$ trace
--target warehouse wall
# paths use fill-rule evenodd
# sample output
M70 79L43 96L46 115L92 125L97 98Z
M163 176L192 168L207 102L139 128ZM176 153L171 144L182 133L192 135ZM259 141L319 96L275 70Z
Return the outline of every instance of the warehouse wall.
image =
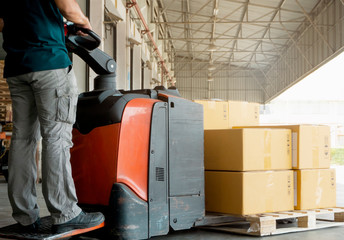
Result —
M175 58L175 72L177 80L176 86L183 97L191 100L196 99L212 99L235 100L264 103L264 92L257 82L254 75L259 73L255 73L254 70L241 69L233 66L223 65L216 65L216 70L212 73L216 81L209 82L207 81L208 77L208 62L200 63L187 62L187 59L183 58Z
M76 55L74 53L72 58L73 60L73 68L76 76L78 89L80 93L88 90L87 81L86 82L87 76L87 66L85 62L80 58ZM87 13L87 1L85 0L77 0L82 10L86 15Z
M124 22L121 22L117 23L117 88L120 89L127 89L127 69L128 71L126 64L127 59L126 38L126 22L122 21Z
M133 89L141 89L141 47L136 45L134 45L133 48Z

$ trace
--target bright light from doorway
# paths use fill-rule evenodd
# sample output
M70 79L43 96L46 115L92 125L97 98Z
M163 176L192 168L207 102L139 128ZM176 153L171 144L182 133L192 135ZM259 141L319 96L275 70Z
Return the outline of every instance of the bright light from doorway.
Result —
M340 101L344 100L344 52L339 55L302 80L283 93L274 100L272 101L285 100L309 100L313 101L318 100L335 100Z

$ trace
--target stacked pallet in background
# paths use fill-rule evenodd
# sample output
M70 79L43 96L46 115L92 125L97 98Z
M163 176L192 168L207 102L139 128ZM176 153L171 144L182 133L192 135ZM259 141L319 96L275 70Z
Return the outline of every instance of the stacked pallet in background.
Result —
M11 100L9 91L8 86L6 81L3 77L4 61L2 60L0 60L0 122L12 122L12 113Z
M284 125L274 126L245 126L245 128L255 127L254 129L260 128L281 129L290 129L292 132L292 164L294 172L295 205L295 210L301 210L336 207L336 181L335 170L330 168L330 129L328 126L316 125Z

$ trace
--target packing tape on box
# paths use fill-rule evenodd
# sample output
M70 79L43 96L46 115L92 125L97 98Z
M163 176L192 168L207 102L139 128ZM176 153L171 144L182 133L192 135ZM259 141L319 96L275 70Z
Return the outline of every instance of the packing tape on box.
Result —
M268 175L266 187L265 200L265 212L273 212L274 200L274 199L273 195L270 194L274 192L270 189L274 188L274 176L272 172L271 171Z
M320 151L319 150L319 146L313 146L312 149L312 156L313 164L313 168L319 168L319 155Z
M214 101L208 101L207 104L209 109L216 109L216 102Z
M264 169L266 170L270 170L271 168L271 132L267 130L265 131L264 132Z
M317 186L315 196L315 204L316 204L315 206L317 207L321 205L323 193L323 188L321 187L321 183L323 180L322 176L321 171L318 171L318 175L317 179L318 181L316 185Z
M319 155L320 151L319 150L320 142L319 129L317 128L312 128L312 156L313 168L319 168L319 160L320 156Z

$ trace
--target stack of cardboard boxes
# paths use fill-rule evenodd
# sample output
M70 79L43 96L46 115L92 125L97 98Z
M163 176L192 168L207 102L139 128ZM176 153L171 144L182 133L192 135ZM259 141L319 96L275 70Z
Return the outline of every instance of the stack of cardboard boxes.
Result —
M207 211L242 215L269 212L286 211L293 210L293 202L294 198L293 185L293 173L291 170L291 131L287 129L268 129L244 128L240 129L205 130L205 185L206 207Z
M280 126L259 126L257 127L284 129L290 129L292 132L292 165L294 172L295 207L298 210L335 207L336 205L336 180L335 169L330 169L330 126L310 125L282 125Z
M299 125L295 126L259 126L259 104L243 102L201 101L196 101L204 106L205 183L206 211L241 215L294 210L294 204L296 209L309 209L331 207L335 207L336 203L335 174L334 170L329 169L330 163L330 131L328 126Z

